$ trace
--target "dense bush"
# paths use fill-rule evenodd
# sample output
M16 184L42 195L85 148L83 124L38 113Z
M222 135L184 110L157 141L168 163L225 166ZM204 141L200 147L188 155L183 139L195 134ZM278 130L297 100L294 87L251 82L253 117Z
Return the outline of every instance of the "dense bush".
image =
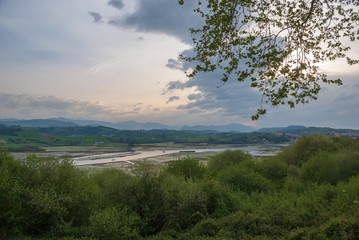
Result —
M7 239L187 239L222 239L342 239L357 240L359 235L359 156L358 141L346 138L318 136L301 138L294 144L277 156L253 160L251 156L240 151L227 151L217 155L210 160L207 168L196 160L189 158L172 162L165 167L144 162L137 163L129 170L110 169L87 172L74 167L71 161L48 157L37 157L31 154L23 161L17 161L8 153L0 151L0 239Z
M344 152L334 153L322 152L312 157L306 162L303 164L301 172L301 177L305 180L315 181L319 183L327 183L336 184L337 182L346 180L355 175L359 173L359 152Z
M207 216L207 205L208 197L200 187L200 185L192 181L186 181L182 178L174 176L167 176L164 180L162 186L162 210L164 213L164 229L174 229L178 230L185 229L195 224Z
M21 233L25 235L34 235L34 236L46 234L50 236L60 236L77 232L78 228L87 223L89 217L92 209L96 209L98 201L98 192L96 187L87 177L83 172L72 165L71 161L65 160L61 160L51 157L38 157L31 155L22 162L16 161L12 158L7 157L2 159L0 167L1 180L0 193L2 203L0 207L1 211L1 227L6 234L16 234Z
M168 163L167 170L169 173L178 176L182 176L186 179L198 180L199 179L203 178L204 174L205 174L206 170L205 166L196 159L187 157L189 158L179 159L179 160Z
M210 160L208 164L208 168L213 171L219 171L231 165L237 164L243 161L252 159L252 156L240 150L238 150L232 151L228 150L216 155Z
M262 175L271 180L279 180L283 179L287 176L289 172L289 168L288 164L284 161L275 157L269 157L265 159L258 163L258 170Z
M219 231L220 230L218 226L218 224L215 219L209 218L206 219L198 223L193 227L192 231L193 235L198 236L208 237L212 237L216 235Z
M288 147L278 154L278 158L285 160L288 164L297 166L299 167L311 157L321 152L330 152L332 153L345 150L350 151L350 152L359 150L359 140L355 140L343 137L326 136L318 135L311 136L304 136L297 140L295 144Z
M219 181L226 185L230 186L231 189L235 191L243 191L247 193L267 191L271 189L272 185L270 181L261 175L261 174L250 169L242 168L238 166L229 167L219 172L218 177Z
M131 205L130 203L131 199L129 199L129 195L131 195L131 190L135 180L134 176L119 169L111 168L112 169L107 169L97 172L92 175L93 180L99 188L101 192L101 200L100 202L102 207L114 207L123 204L127 205Z
M138 228L140 224L140 219L137 215L126 208L117 208L111 207L97 212L90 216L89 221L89 226L88 235L95 238L99 239L110 240L114 239L122 240L139 239L140 235L139 234Z
M132 167L131 173L134 177L128 186L124 197L121 201L140 216L141 220L140 232L143 236L147 236L156 233L162 229L165 223L165 212L163 211L162 198L162 188L164 175L160 174L160 168L152 164L145 162L140 162Z
M211 216L216 217L222 217L229 214L234 211L238 210L241 200L240 196L235 192L230 189L230 187L226 186L221 183L216 179L206 179L200 183L202 189L206 195L208 199L207 204L207 211Z

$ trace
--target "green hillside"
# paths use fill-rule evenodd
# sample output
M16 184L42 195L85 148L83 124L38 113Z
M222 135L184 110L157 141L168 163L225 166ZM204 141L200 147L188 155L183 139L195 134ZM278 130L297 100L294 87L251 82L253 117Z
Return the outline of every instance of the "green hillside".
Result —
M120 147L131 147L137 144L148 144L169 142L187 144L198 144L202 143L213 144L275 144L288 143L293 141L299 136L316 134L329 135L348 136L354 138L359 137L359 130L322 128L314 127L290 127L284 128L266 129L261 132L239 133L212 133L196 131L158 130L141 131L125 130L119 130L107 127L99 126L88 126L33 128L27 128L15 126L0 126L0 146L5 149L12 151L41 151L41 147L58 146L83 146Z
M167 130L135 131L127 130L123 131L111 128L100 126L93 127L89 126L81 127L60 127L38 128L24 128L20 127L0 126L0 145L5 149L12 151L41 151L41 147L56 146L99 146L103 147L124 146L132 146L136 144L162 143L166 142L183 143L198 143L221 144L254 144L277 143L288 143L295 138L284 134L262 133L226 133L204 134L198 132Z
M105 131L103 129L99 129L99 131L93 134L73 136L67 135L62 135L57 132L61 130L63 131L70 130L72 127L58 128L33 128L11 127L6 127L2 126L0 129L0 144L2 148L7 149L11 151L41 151L41 147L52 146L88 146L92 145L101 144L105 146L111 146L114 144L105 137L100 134L96 136L96 133L100 133ZM54 129L51 131L46 131L49 129Z
M326 135L347 136L355 138L359 138L359 130L347 129L337 129L325 127L314 127L294 126L287 126L289 127L281 128L267 128L258 130L261 132L274 133L280 133L291 134L295 135L302 136L317 134Z

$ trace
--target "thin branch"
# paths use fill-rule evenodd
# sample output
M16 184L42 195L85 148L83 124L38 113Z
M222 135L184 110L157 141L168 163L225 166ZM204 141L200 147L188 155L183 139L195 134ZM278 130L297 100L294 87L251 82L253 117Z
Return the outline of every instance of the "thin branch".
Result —
M314 8L315 2L318 0L312 0L311 2L311 6L308 14L305 20L303 21L302 26L303 26L307 23L311 16L314 10Z

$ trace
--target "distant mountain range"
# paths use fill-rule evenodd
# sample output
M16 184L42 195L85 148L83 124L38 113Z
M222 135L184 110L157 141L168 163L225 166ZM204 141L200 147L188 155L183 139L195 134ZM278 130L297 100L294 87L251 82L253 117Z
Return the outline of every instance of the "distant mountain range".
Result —
M189 126L173 126L150 122L144 123L133 121L129 121L113 123L102 121L80 120L75 120L63 118L52 118L50 119L33 119L29 120L9 119L0 119L0 125L11 126L31 127L35 128L62 127L89 126L102 126L122 130L176 130L181 130L202 133L232 132L239 133L257 132L270 133L284 133L298 136L315 134L332 135L359 137L359 130L347 129L337 129L322 127L290 126L286 127L266 128L258 129L240 124L216 125L211 125L205 126L201 125Z
M8 119L0 119L0 124L3 125L10 126L14 125L24 127L72 127L77 126L79 125L69 120L65 121L52 119L34 119L28 120Z
M240 124L218 125L213 125L205 126L201 125L191 126L173 126L150 122L143 123L135 121L127 121L123 122L113 123L102 121L80 120L75 120L63 118L53 118L51 119L33 119L29 120L9 119L0 119L0 124L8 126L13 125L24 127L63 127L86 126L102 126L109 127L121 130L151 130L155 129L176 130L180 130L206 132L250 132L257 131L257 129Z

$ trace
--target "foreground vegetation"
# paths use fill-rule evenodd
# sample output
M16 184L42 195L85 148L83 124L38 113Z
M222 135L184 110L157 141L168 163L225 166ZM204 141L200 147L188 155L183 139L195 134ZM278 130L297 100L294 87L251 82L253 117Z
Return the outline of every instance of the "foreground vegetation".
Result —
M227 151L215 156L205 165L194 159L189 158L171 162L164 166L153 165L143 162L136 164L129 173L118 169L108 169L90 173L74 167L70 160L61 160L50 157L37 157L31 154L22 162L16 160L7 152L0 152L0 239L7 239L175 239L358 239L359 233L359 140L315 135L300 138L296 143L274 157L255 159L251 156L240 151Z

